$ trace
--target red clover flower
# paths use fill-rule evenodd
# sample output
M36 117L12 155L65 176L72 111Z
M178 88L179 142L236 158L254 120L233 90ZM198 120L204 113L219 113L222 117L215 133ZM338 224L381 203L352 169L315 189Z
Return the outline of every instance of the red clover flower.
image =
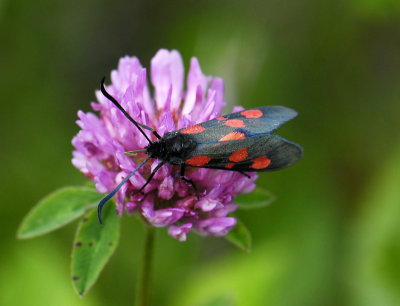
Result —
M200 198L198 202L192 186L179 178L179 166L163 165L140 194L133 193L144 185L152 170L161 162L151 158L143 167L138 170L116 194L117 212L121 217L124 210L128 213L139 213L149 223L157 227L166 226L170 235L184 242L191 228L202 235L222 236L228 233L236 223L236 219L229 215L237 209L234 198L241 193L249 193L255 188L254 181L258 175L250 173L250 179L238 172L200 168L187 168L186 177L192 180L198 188ZM146 79L146 71L136 57L125 57L120 59L118 69L111 72L111 85L105 86L107 90L137 122L152 127L162 136L166 133L219 117L225 104L223 79L203 75L197 58L191 58L186 84L186 92L184 88L184 69L181 56L178 51L161 49L151 61L151 80L154 90L154 98L151 94ZM78 112L80 131L73 139L72 143L76 149L73 153L72 164L94 182L99 193L109 193L145 159L146 155L141 153L136 156L125 156L124 152L142 149L148 145L147 140L131 122L99 91L96 94L98 102L92 103L92 108L100 113L99 117L92 113ZM243 109L239 107L234 107L234 113ZM149 138L154 136L146 132Z

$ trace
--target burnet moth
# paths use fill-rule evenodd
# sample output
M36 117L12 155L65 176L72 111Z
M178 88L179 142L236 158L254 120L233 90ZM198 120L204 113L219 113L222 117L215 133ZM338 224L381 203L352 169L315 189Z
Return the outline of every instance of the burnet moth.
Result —
M151 174L145 183L135 194L141 192L151 180L157 171L166 163L180 166L180 178L192 186L199 201L198 191L193 181L185 177L185 170L187 166L226 170L239 172L249 177L245 172L265 171L278 170L292 165L302 157L303 151L301 146L272 133L283 124L297 116L297 112L289 108L281 106L263 106L226 115L172 132L168 132L162 137L153 129L134 120L118 102L106 90L104 86L105 77L101 82L101 92L133 123L149 142L148 146L141 150L124 152L128 155L134 155L140 152L146 153L148 157L119 184L114 190L101 200L98 206L98 219L102 223L101 215L102 207L150 158L155 158L161 161ZM143 129L150 130L157 139L153 141L144 133Z

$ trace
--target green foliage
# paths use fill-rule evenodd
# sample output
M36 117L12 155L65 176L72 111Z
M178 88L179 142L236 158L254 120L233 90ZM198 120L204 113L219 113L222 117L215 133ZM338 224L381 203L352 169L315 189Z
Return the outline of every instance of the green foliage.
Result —
M400 305L400 224L399 220L400 212L400 149L396 155L383 167L382 171L372 182L371 187L365 196L363 202L362 211L353 230L350 242L351 248L347 278L355 305Z
M253 252L249 253L238 252L234 255L231 253L224 256L204 267L194 267L194 275L190 275L185 276L179 287L180 289L171 293L172 297L166 301L165 305L172 306L184 306L188 305L201 306L206 305L225 306L236 305L234 306L261 305L283 305L276 302L277 285L281 285L282 277L288 263L286 254L279 243L265 243L256 247ZM286 305L300 305L298 304L283 304Z
M88 213L82 220L79 225L74 242L72 257L72 278L74 287L79 295L84 296L97 279L102 270L117 246L119 240L120 226L120 218L115 212L115 206L111 203L103 208L103 225L99 224L96 211L94 210Z
M65 187L54 192L42 199L29 213L22 222L17 234L18 238L23 239L35 237L57 229L69 223L83 215L86 210L93 207L98 204L102 197L94 188L82 187Z
M235 201L240 209L254 209L261 208L266 206L275 200L275 197L268 191L260 187L256 187L254 191L248 194L243 194L238 196ZM251 241L252 241L250 232L241 220L237 219L237 225L224 237L231 243L241 249L248 252L251 250Z
M23 239L39 236L59 228L71 222L86 213L85 217L80 222L75 239L72 258L72 276L74 288L83 297L97 279L100 273L117 246L119 238L120 220L119 216L115 212L115 205L107 205L103 210L104 225L100 226L97 216L97 210L92 209L97 206L103 195L99 194L93 187L65 187L52 193L39 202L26 217L22 223L18 232L18 238Z
M225 237L225 238L239 248L245 251L249 252L251 249L251 235L249 231L242 221L241 222L238 218L237 220L237 224L233 228Z
M58 248L64 241L47 236L42 239L29 240L19 241L12 246L8 246L7 250L10 255L3 259L1 268L0 283L0 305L9 306L33 305L82 306L94 306L101 305L101 300L95 295L90 295L82 299L72 289L69 277L67 277L70 258L66 252L65 248Z
M122 271L135 275L140 269L140 247L143 241L142 225L133 218L122 218L127 235L121 236L120 251L114 254L113 269L104 270L100 281L83 300L74 294L66 277L73 227L34 240L15 241L15 232L21 218L43 194L60 186L84 183L84 178L71 164L71 138L78 132L76 110L92 111L88 102L94 100L94 90L101 76L116 68L118 58L125 54L138 56L150 79L150 59L160 47L175 48L182 53L187 74L191 56L198 57L203 73L223 77L225 84L226 114L235 106L284 105L296 109L300 116L280 129L279 134L302 144L307 154L296 166L283 171L260 174L256 185L270 190L280 201L261 211L240 211L254 236L252 253L236 252L217 239L190 235L187 242L181 243L169 237L164 229L157 233L153 299L156 305L196 305L197 301L206 303L233 296L234 305L305 305L399 305L400 265L398 193L400 157L386 161L399 141L400 85L399 0L316 1L290 1L282 5L276 1L219 2L210 1L199 4L189 1L176 5L165 5L165 1L88 1L77 10L72 1L2 1L0 5L2 111L0 117L2 146L0 155L2 199L1 212L0 305L132 305L136 278L122 279Z
M270 192L266 190L261 187L256 187L254 191L248 194L244 194L240 195L235 199L235 203L237 203L239 208L242 209L252 209L261 208L266 206L275 200L275 198Z

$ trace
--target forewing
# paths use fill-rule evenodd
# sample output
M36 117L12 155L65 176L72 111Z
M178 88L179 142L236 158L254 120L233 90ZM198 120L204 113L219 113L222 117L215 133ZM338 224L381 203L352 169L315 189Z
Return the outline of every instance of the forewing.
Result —
M227 115L221 116L215 119L198 124L208 130L218 128L222 125L238 129L244 128L253 135L257 135L261 134L270 133L278 129L281 125L297 116L297 112L292 109L282 106L263 106L245 110Z
M264 106L246 110L219 117L215 119L194 125L177 131L179 133L190 135L195 138L196 142L200 144L205 144L231 140L243 139L258 136L263 136L274 131L287 121L293 119L297 114L294 110L281 106Z

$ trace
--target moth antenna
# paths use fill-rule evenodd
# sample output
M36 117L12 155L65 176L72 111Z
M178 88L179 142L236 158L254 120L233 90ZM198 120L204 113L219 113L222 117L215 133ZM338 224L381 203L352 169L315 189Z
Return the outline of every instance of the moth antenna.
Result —
M104 224L102 222L101 216L102 208L107 201L111 199L120 188L128 181L130 177L134 175L137 171L139 169L150 159L150 156L149 156L134 170L113 190L104 198L101 200L98 206L98 217L100 224Z
M149 143L153 143L152 142L149 138L144 132L141 127L142 127L151 131L154 131L151 128L141 124L135 121L126 111L118 102L118 101L107 92L104 86L105 77L104 76L101 82L101 91L105 97L109 99L125 116L128 119L134 124L145 137Z

